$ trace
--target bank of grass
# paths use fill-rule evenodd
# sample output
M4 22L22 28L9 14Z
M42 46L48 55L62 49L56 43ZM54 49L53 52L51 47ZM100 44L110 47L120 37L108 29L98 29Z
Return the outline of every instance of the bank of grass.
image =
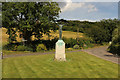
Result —
M62 31L62 37L69 38L71 38L76 39L77 37L80 38L86 36L84 34L79 32L80 33L69 31ZM59 37L59 31L57 29L57 31L50 33L52 39L54 39L54 37ZM49 36L45 35L44 34L43 39L48 39L48 37Z
M54 61L54 54L40 55L25 56L19 57L7 58L3 59L3 78L117 78L118 76L118 65L114 63L107 61L104 60L88 54L84 52L74 52L70 53L66 53L67 61L65 62Z
M63 31L63 35L61 36L68 38L74 38L74 39L78 37L81 38L79 37L84 37L84 34L83 33L79 33L70 31ZM1 38L2 36L2 44L4 45L8 43L8 37L10 37L6 34L7 30L7 29L4 28L0 28L1 31L2 29L2 35L0 35ZM51 35L50 39L54 39L55 37L59 37L59 32L58 31L54 32L53 31L49 34ZM43 35L43 38L40 38L46 40L50 38L46 35ZM20 42L21 42L22 38L17 37L17 41ZM36 37L32 36L32 40L36 39L34 38ZM18 35L20 34L18 33L17 33Z

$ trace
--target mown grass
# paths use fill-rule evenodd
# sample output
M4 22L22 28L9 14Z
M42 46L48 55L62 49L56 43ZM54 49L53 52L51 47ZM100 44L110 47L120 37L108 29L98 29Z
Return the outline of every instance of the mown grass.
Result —
M2 59L0 59L0 79L2 79Z
M65 62L54 61L54 54L40 55L25 56L21 57L7 58L3 59L3 78L117 78L118 76L118 65L114 63L107 61L104 60L88 54L83 52L74 52L70 53L66 53L67 61Z

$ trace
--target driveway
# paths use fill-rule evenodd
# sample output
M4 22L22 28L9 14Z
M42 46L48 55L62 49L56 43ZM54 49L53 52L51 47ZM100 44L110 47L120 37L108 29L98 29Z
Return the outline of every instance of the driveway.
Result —
M114 63L117 63L118 65L118 61L120 63L117 56L115 56L111 53L107 52L107 50L108 46L102 46L100 47L87 49L83 49L82 51L87 52L87 53L95 56L106 60L110 61Z

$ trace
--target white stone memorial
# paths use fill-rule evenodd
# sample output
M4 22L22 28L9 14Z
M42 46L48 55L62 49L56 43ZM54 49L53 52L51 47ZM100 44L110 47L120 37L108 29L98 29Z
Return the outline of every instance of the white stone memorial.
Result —
M65 44L63 40L62 39L62 25L60 25L59 34L59 39L56 43L56 48L55 46L56 50L55 55L55 60L62 61L66 61L65 50Z

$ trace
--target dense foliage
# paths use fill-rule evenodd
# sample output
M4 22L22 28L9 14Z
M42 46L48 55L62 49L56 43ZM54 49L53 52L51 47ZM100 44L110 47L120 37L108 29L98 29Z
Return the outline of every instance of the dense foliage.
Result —
M102 43L112 41L112 33L115 28L117 28L117 24L118 26L120 23L120 21L116 19L104 19L98 22L94 22L82 21L70 21L68 20L65 24L64 22L65 26L64 25L63 30L69 31L80 32L84 33L90 37L97 43L102 44Z
M0 29L2 26L2 3L0 3Z
M7 50L20 51L34 51L32 52L39 51L37 52L44 50L48 50L55 49L55 43L57 42L58 38L55 38L51 40L37 40L32 42L28 45L24 45L23 47L23 43L18 43L20 42L16 43L10 43L4 46L3 45L3 50ZM78 45L80 50L80 48L86 48L91 47L95 46L94 45L93 46L94 42L91 38L80 38L79 40L71 38L67 38L63 37L63 41L65 42L65 47L68 48L76 48L73 46Z
M108 50L114 54L116 54L120 56L120 27L116 28L113 32L112 39L112 43L109 47Z
M59 8L57 3L55 2L43 2L45 3L41 2L16 2L18 3L13 2L9 2L7 3L3 3L2 8L3 12L2 10L3 17L2 18L3 28L4 26L7 30L7 34L9 35L9 41L10 43L17 42L16 37L18 36L22 37L26 40L27 40L28 44L31 40L31 36L34 35L35 35L36 38L39 39L41 38L43 34L45 34L49 35L50 31L48 30L54 30L56 29L55 22L58 17L60 10L60 8ZM19 35L15 32L19 32L20 35Z

